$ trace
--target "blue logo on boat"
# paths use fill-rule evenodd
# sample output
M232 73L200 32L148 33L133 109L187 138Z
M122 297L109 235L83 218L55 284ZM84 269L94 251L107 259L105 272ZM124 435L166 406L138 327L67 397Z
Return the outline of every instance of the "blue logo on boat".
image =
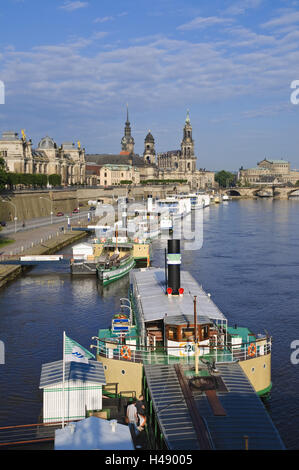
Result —
M75 357L82 359L80 358L84 358L84 355L78 352L73 352L72 355L77 356Z

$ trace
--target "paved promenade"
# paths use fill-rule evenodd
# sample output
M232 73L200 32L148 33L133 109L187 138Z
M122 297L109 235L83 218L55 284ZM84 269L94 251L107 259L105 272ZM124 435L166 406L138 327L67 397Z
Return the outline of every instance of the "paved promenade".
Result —
M20 254L27 250L43 243L47 241L52 240L60 236L67 228L67 221L62 220L60 223L50 224L40 227L29 230L19 231L19 232L7 235L1 232L0 235L6 238L12 239L16 242L0 247L0 256L3 256ZM87 217L81 217L80 221L84 226L87 221Z

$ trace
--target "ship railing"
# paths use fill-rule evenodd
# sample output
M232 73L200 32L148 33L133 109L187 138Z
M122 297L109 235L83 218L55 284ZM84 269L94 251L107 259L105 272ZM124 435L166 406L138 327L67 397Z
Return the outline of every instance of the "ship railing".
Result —
M96 347L98 355L103 357L120 360L152 364L165 364L175 362L192 362L194 359L194 344L189 343L187 347L172 346L166 347L158 347L151 345L145 346L137 345L139 336L128 338L126 343L122 344L114 340L94 338L98 341ZM239 344L228 345L220 344L216 346L212 344L206 345L199 345L198 350L199 357L204 357L210 359L216 363L226 363L247 360L262 356L265 356L271 353L272 345L272 341L271 337L263 337L247 342L243 342ZM127 348L122 347L127 345Z
M258 357L265 356L271 353L272 347L272 338L268 336L263 337L255 339L249 342L243 342L238 344L234 344L230 346L233 356L236 360L241 361L252 359Z
M145 346L137 345L137 337L130 336L125 343L121 343L116 339L107 339L92 337L97 340L97 345L91 345L97 349L97 355L103 357L112 359L150 364L169 364L178 362L187 363L193 362L195 358L194 346L191 342L186 346L181 347L177 346L162 347L158 347L151 345ZM212 347L209 345L199 345L198 352L199 356L218 363L225 363L237 361L230 349L225 346Z

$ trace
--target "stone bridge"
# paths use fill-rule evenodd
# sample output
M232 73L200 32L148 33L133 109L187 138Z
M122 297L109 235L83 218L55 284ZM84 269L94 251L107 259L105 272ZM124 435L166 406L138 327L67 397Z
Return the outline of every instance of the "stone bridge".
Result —
M291 197L298 196L299 198L299 188L276 185L267 185L263 184L261 185L257 185L253 187L237 187L222 189L220 194L226 194L232 197L251 198L268 198L287 199Z

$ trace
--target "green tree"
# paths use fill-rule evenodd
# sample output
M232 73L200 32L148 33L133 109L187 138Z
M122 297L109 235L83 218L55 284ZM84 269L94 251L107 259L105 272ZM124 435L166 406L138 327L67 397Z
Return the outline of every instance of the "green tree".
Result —
M7 183L7 170L5 160L2 158L0 158L0 190L4 188Z
M222 188L230 187L235 185L235 181L236 177L233 173L224 170L217 172L215 175L215 180L219 185Z
M61 184L61 176L57 174L51 174L50 176L49 174L48 180L49 184L53 186L60 186Z

